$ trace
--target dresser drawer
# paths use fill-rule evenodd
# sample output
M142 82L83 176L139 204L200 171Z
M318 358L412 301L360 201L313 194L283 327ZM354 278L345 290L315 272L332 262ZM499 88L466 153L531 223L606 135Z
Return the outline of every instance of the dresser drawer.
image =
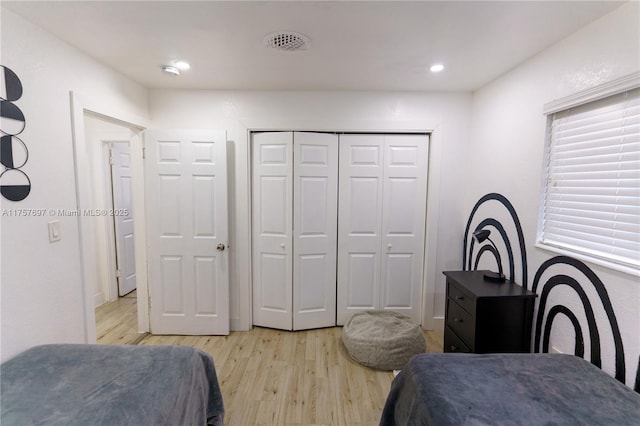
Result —
M444 340L444 352L452 352L467 353L471 352L470 348L448 327L445 327Z
M471 314L466 311L450 298L447 301L448 307L447 305L448 311L446 321L446 325L452 329L468 346L472 348L474 344L474 337L475 333L474 318Z
M454 301L469 313L473 316L475 313L475 308L476 300L470 297L461 291L456 285L449 281L448 284L448 297Z

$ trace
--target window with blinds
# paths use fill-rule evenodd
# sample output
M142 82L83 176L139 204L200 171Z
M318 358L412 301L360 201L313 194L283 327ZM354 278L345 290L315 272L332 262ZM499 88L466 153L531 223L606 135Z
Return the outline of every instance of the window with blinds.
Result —
M539 244L558 248L593 259L603 260L635 269L640 269L640 89L636 88L553 113L548 116L548 142L545 161L545 184L541 218L538 236Z

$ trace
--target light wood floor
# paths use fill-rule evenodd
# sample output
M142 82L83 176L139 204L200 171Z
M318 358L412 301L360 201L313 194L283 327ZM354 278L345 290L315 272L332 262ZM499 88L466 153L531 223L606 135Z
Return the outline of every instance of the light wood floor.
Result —
M136 290L113 302L103 304L96 308L96 334L98 343L113 344L134 344L142 337L137 330L137 309L136 304L137 300Z
M124 298L110 305L120 304L119 307L102 305L97 311L99 344L119 344L135 342L142 345L188 345L202 350L213 356L224 401L226 425L377 425L394 374L365 367L350 359L341 341L341 327L291 332L256 327L249 332L233 332L228 336L162 336L144 335L131 340L130 329L135 330L135 305ZM442 333L425 331L428 352L442 352ZM113 325L118 322L111 314L124 319L133 318L133 325Z

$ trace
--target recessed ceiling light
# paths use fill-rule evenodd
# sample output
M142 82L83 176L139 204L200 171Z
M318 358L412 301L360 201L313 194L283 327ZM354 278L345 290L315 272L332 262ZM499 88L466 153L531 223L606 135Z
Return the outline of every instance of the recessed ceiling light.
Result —
M175 67L181 70L186 70L190 69L190 65L188 62L180 60L176 61L174 61L173 64Z
M180 75L180 71L177 67L171 66L162 66L162 71L166 73L171 75L178 76Z
M430 67L430 71L435 73L440 72L444 69L444 65L440 64L435 64Z

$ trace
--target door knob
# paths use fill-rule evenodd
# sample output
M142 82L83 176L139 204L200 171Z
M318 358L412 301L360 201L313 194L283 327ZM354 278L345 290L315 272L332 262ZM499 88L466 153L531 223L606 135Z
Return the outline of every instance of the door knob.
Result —
M225 244L221 243L219 243L216 248L217 248L217 250L222 252L223 251L225 250Z

